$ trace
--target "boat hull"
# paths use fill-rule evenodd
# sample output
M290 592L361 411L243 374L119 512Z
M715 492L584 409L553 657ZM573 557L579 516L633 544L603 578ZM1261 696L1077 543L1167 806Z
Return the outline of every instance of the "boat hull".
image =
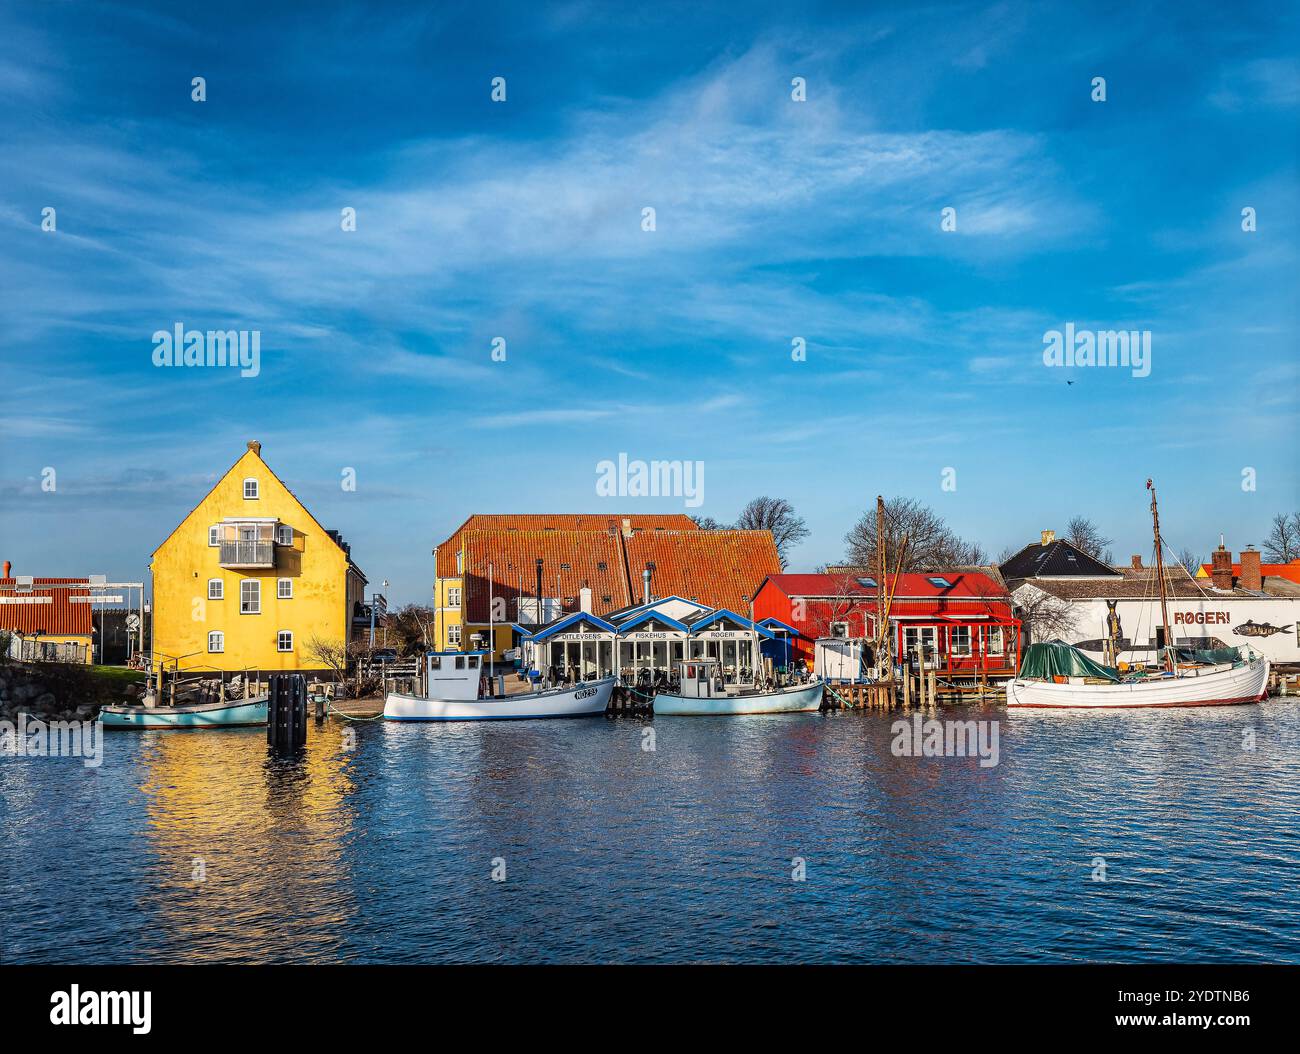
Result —
M528 719L595 716L606 712L617 678L609 677L602 680L575 685L571 687L496 698L469 700L443 700L393 693L387 695L383 714L386 719L394 721L454 721Z
M657 694L653 701L653 712L657 715L692 716L738 715L813 712L821 708L824 691L824 684L819 680L806 685L761 694L728 696L716 698L693 698L663 693Z
M1265 697L1270 664L1266 658L1259 658L1245 665L1174 678L1167 678L1129 683L1095 685L1063 684L1034 680L1013 679L1006 686L1008 707L1084 708L1131 708L1242 705L1261 701Z
M267 724L269 703L265 697L186 706L166 707L106 706L101 709L99 718L105 729L140 730L179 730L258 726Z

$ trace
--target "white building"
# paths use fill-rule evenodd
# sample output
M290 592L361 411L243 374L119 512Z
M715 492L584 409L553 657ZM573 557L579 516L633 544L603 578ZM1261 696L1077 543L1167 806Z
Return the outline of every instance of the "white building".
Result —
M1039 639L1058 637L1100 658L1108 635L1108 620L1112 607L1120 622L1120 660L1141 659L1165 644L1156 572L1135 555L1128 567L1111 567L1054 538L1052 532L1044 532L1042 541L1019 552L1001 567L1017 613L1025 620L1027 632ZM1180 565L1166 566L1167 607L1174 645L1199 648L1248 645L1279 665L1300 666L1300 583L1259 573L1259 554L1250 550L1242 553L1241 574L1231 573L1231 553L1221 547L1213 556L1218 573L1208 578L1194 578Z

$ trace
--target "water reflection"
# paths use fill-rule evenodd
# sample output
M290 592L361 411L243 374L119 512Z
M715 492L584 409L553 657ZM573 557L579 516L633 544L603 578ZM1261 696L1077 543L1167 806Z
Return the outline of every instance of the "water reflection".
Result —
M1300 863L1300 765L1295 701L1264 706L1125 714L1025 714L971 709L943 715L1000 721L1000 765L981 769L978 758L901 758L891 754L891 717L856 713L742 719L668 718L439 725L353 725L312 728L306 753L289 761L270 756L260 731L124 734L108 738L104 766L87 770L73 759L0 761L0 870L11 893L0 909L7 961L375 961L964 961L1225 960L1300 961L1300 933L1288 901ZM503 861L508 881L492 881L493 861Z

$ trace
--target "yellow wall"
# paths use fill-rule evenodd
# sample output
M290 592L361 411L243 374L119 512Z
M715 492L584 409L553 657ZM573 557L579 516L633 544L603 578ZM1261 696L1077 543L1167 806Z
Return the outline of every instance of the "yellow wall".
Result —
M180 669L255 670L321 669L323 664L310 654L308 644L313 636L344 644L348 637L351 612L349 593L360 595L361 581L354 571L350 576L347 556L252 449L248 450L153 555L153 650L156 661L180 659ZM227 517L275 517L293 529L292 546L275 545L274 569L226 569L219 565L219 548L208 545L208 529ZM261 580L261 613L240 614L240 582L247 577ZM225 636L223 653L208 652L208 633L221 630ZM277 599L278 578L290 578L294 584L292 599ZM293 651L281 653L276 646L280 630L293 632ZM208 579L224 581L224 599L208 600ZM244 478L257 478L260 497L250 500L243 497Z
M463 578L439 578L436 592L437 625L434 637L434 649L439 651L472 650L473 644L471 637L473 633L483 633L485 638L489 630L488 625L469 624L465 622ZM494 628L495 656L500 662L502 652L512 647L512 633L508 625L497 623ZM450 606L451 590L461 588L461 606L454 608ZM450 626L459 626L461 630L461 639L459 643L453 641L449 632Z

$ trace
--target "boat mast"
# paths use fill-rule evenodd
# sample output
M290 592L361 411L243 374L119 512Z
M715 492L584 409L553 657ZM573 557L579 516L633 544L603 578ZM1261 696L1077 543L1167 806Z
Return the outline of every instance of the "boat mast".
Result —
M886 565L883 497L878 494L876 512L876 546L877 566L876 571L877 627L877 668L882 679L889 679L892 672L892 666L888 652L887 632L884 619L884 606L886 583Z
M1165 641L1164 660L1166 667L1177 676L1177 666L1173 656L1173 640L1170 628L1167 605L1167 595L1162 552L1162 543L1159 525L1156 492L1152 479L1148 478L1146 485L1151 492L1151 509L1154 536L1156 569L1159 585L1160 600Z

